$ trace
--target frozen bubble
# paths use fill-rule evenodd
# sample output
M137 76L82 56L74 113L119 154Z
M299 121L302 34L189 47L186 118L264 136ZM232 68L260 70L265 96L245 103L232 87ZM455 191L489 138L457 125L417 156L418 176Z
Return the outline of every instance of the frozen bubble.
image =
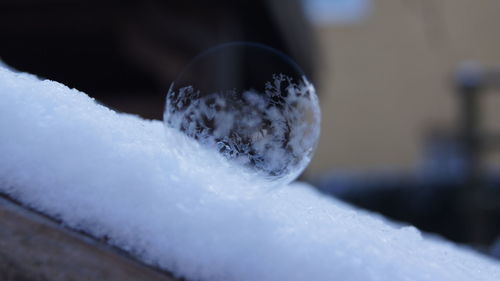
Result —
M206 147L217 151L232 163L245 167L249 171L272 181L291 182L302 172L310 161L319 137L320 111L315 89L300 69L290 58L275 50L259 44L247 43L230 43L210 49L195 58L171 86L167 95L164 123L167 127L176 129L193 138Z

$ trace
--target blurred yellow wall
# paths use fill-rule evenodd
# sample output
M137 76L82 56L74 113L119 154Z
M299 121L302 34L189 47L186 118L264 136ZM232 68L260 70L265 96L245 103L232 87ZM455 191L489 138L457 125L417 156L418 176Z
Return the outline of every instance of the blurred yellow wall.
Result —
M487 65L500 64L500 0L374 0L371 14L364 22L348 25L316 26L322 56L318 89L323 113L322 135L318 149L308 171L310 175L334 170L379 168L388 167L411 168L417 165L422 153L424 133L429 126L440 125L451 127L457 122L457 100L452 88L452 72L459 63L465 60L476 60ZM500 129L500 98L487 98L487 126Z

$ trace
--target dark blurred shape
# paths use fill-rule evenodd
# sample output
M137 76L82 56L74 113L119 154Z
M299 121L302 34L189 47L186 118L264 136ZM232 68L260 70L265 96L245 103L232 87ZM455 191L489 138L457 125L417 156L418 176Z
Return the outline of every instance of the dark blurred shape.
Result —
M460 66L455 76L454 82L459 106L458 130L435 128L426 136L426 151L425 160L421 169L410 173L398 171L386 173L339 175L328 176L316 182L320 190L362 207L379 212L391 218L412 224L425 231L440 234L453 241L470 244L487 253L497 253L500 236L500 171L485 167L482 155L494 149L500 149L500 135L482 131L480 118L481 114L480 100L488 89L500 89L500 69L483 69L479 64L468 62Z
M315 54L311 30L304 17L300 0L287 1L285 6L281 1L234 1L206 1L198 0L176 1L172 0L120 1L47 0L43 1L27 0L8 0L0 2L0 58L14 68L60 82L83 91L116 110L139 114L144 117L161 119L165 96L170 84L191 59L208 48L231 41L250 41L265 44L290 55L304 70L309 77L313 77Z
M491 244L496 237L492 237L492 235L500 236L500 183L496 182L493 186L486 181L483 154L493 149L500 149L500 139L497 134L493 135L481 131L481 112L480 101L487 89L500 89L500 69L483 69L478 62L464 62L458 69L456 76L457 91L459 95L461 110L460 130L459 137L461 142L465 166L464 173L464 182L459 192L458 204L462 204L462 212L464 219L468 225L468 238L477 244ZM490 233L491 228L495 230L496 234Z

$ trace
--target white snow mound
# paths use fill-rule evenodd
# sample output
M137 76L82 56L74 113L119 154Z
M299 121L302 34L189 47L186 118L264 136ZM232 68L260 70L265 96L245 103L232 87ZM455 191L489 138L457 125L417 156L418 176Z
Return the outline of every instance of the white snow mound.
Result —
M324 197L305 184L297 183L282 187L272 187L247 175L240 176L237 168L231 167L217 155L204 150L191 140L171 130L166 130L161 122L144 120L134 116L117 113L100 105L83 93L52 81L41 81L31 75L14 73L0 66L0 192L8 194L30 206L61 220L70 227L88 232L98 237L106 235L111 243L131 253L145 262L171 271L190 280L292 281L297 280L363 280L454 280L500 280L500 263L464 248L426 237L413 227L398 227L376 216L359 211L334 199Z

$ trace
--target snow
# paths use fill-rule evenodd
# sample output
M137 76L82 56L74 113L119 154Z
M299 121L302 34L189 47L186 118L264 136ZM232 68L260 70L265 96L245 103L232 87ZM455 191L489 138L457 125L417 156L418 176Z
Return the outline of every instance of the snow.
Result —
M5 193L36 209L59 219L69 227L85 231L97 237L107 236L110 243L127 251L145 262L171 271L190 280L280 280L454 280L500 280L500 264L469 249L422 234L413 227L401 227L376 215L361 211L331 198L324 197L305 184L299 183L277 187L253 178L228 164L216 153L206 151L195 142L171 129L165 129L161 122L144 120L134 116L117 113L97 103L85 94L52 81L41 81L30 75L15 73L0 67L0 192Z

